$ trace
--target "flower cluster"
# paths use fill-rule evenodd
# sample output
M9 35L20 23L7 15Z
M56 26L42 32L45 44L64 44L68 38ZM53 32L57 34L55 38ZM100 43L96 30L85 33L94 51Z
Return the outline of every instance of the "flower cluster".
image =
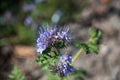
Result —
M40 33L37 39L37 43L36 48L37 46L37 52L42 54L43 52L44 51L48 48L52 47L56 47L57 44L57 46L61 45L60 48L61 47L65 47L65 44L69 42L70 42L71 38L69 34L68 35L69 29L66 27L62 27L54 26L56 27L49 28L45 27L41 27L41 30L38 32ZM60 44L64 44L62 45Z
M66 27L55 26L50 28L44 27L42 26L40 29L38 37L36 42L37 42L36 46L37 48L37 52L40 53L37 60L35 61L43 63L43 65L49 69L53 72L57 73L59 76L63 78L64 77L71 74L75 71L74 67L72 66L75 60L79 59L78 58L85 49L86 53L88 52L90 52L88 53L93 52L97 54L99 49L98 39L99 40L101 36L101 34L102 34L100 30L98 30L90 29L89 33L91 37L90 40L89 39L87 43L82 43L80 42L76 44L80 47L81 47L79 51L77 52L73 58L72 60L72 56L65 54L61 55L60 50L62 48L68 47L67 46L67 45L71 40L71 36L69 34L69 29ZM61 60L58 60L59 59Z
M56 61L54 61L59 63L56 65L55 63L54 68L55 67L53 70L53 72L55 68L55 72L57 72L59 76L63 77L70 74L70 73L74 71L74 69L71 65L72 61L72 56L68 55L62 55L60 58L60 55L55 55L58 54L62 54L59 51L62 48L66 47L67 45L71 40L71 36L69 34L69 28L65 26L65 27L56 26L49 28L42 26L41 28L40 26L39 34L36 42L37 42L36 46L37 48L37 52L41 54L40 55L37 61L41 61L41 64L44 60L44 62L47 61L51 63L53 63L53 59L56 59ZM54 56L59 56L55 58L55 57L53 57L52 53L56 53L55 54ZM57 50L57 51L54 51L52 50L53 48ZM59 62L58 61L58 59L60 59Z
M63 77L70 74L74 71L74 69L71 65L72 61L72 56L68 55L62 55L60 58L60 60L57 66L57 72L59 76Z

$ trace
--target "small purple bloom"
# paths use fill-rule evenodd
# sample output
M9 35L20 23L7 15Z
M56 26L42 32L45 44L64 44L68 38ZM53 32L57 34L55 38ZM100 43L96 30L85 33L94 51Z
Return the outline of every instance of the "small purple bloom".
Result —
M12 17L12 13L10 11L6 11L4 15L4 20L7 21L11 19Z
M31 10L35 9L35 4L31 4L33 3L29 4L24 4L23 7L22 7L25 12L29 11L33 11Z
M33 20L31 16L27 16L24 21L24 24L28 26L28 25L32 24Z
M74 71L74 68L70 65L72 62L72 56L68 55L62 55L60 58L60 60L57 67L57 71L58 75L62 77L66 76L70 74Z
M36 43L37 48L37 52L41 53L42 55L43 51L44 51L49 47L54 47L55 44L61 41L65 43L66 43L70 42L71 38L69 34L68 33L69 29L65 27L53 27L49 28L45 27L41 27L39 33L37 40L37 45Z

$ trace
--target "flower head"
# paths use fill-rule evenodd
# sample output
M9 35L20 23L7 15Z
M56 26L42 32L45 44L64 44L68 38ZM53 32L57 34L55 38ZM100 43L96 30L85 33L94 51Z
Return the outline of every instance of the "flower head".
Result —
M60 57L60 62L58 64L57 68L57 72L59 76L63 77L70 74L74 71L74 68L70 65L72 62L72 56L68 55L64 55Z
M42 55L43 51L45 51L47 48L52 47L57 47L55 46L57 43L57 46L62 44L65 45L68 41L69 43L71 38L70 35L68 33L69 29L66 27L53 27L49 28L45 27L41 27L39 32L41 33L39 34L36 42L37 42L36 46L37 48L37 52L41 53Z

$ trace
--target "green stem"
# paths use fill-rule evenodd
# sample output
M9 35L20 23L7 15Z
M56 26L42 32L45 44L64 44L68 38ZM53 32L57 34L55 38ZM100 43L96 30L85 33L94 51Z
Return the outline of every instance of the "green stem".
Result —
M72 60L72 64L71 65L75 64L74 63L83 52L84 50L82 47L75 55Z

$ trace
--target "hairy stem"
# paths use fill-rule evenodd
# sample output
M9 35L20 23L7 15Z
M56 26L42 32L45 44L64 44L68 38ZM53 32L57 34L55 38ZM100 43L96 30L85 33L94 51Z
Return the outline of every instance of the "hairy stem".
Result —
M72 64L71 65L75 64L74 63L83 52L84 50L85 49L81 48L80 49L75 55L72 60Z

